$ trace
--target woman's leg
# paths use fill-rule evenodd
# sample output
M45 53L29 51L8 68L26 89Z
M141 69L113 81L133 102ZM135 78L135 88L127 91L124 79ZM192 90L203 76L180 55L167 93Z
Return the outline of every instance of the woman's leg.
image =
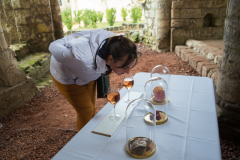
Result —
M60 83L52 77L55 84L58 88L59 90L64 96L72 106L73 106L77 113L77 127L78 131L86 125L91 119L94 116L95 112L94 106L92 102L92 98L89 94L89 92L93 93L93 91L90 91L92 87L87 87L88 85L75 85L76 84L70 85L65 85ZM92 86L93 85L89 85L90 86Z
M92 102L94 108L94 112L92 116L93 117L94 117L96 109L96 103L95 105L96 95L96 81L95 80L91 82L87 84L86 83L87 91L88 92Z

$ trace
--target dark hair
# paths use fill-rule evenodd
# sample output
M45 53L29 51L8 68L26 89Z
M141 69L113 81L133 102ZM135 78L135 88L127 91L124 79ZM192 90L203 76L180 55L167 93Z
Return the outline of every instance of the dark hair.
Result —
M111 54L113 58L115 62L116 62L120 61L124 59L124 57L128 56L126 62L120 67L123 68L130 64L134 59L138 59L137 53L138 55L137 48L134 42L133 42L128 38L121 35L119 36L114 36L108 39L106 43L107 45L107 54L106 59L108 59L108 58ZM111 73L112 71L113 70L109 67L111 66L106 66L108 67L108 71L105 73L106 75Z

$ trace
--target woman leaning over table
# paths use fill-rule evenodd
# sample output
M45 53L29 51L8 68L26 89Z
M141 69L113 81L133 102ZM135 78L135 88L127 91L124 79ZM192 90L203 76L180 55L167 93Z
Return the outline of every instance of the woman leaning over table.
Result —
M125 37L116 35L115 33L101 29L96 30L84 31L72 34L56 41L52 42L49 47L49 51L52 53L50 66L50 70L54 83L72 106L73 106L77 113L77 127L78 131L88 123L95 114L95 105L96 81L101 75L101 73L108 74L112 71L119 75L130 72L128 71L134 67L137 61L137 49L135 44L129 39Z

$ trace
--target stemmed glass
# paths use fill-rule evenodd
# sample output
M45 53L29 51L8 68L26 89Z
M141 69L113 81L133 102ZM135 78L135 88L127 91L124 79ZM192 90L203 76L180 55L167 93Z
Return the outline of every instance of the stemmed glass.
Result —
M134 85L134 81L132 73L127 74L126 72L124 75L123 87L124 86L127 90L128 88L128 98L124 100L124 102L129 103L131 101L130 96L130 90L133 86Z
M110 120L114 121L118 121L121 117L121 116L116 114L115 111L115 107L116 103L120 100L120 96L119 89L116 87L112 87L111 89L110 85L108 89L107 100L113 105L114 109L114 114L109 117Z

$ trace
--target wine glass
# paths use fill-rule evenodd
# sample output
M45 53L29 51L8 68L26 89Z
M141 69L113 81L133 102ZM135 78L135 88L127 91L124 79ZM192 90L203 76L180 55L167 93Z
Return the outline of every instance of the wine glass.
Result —
M110 85L108 89L107 100L113 105L114 109L114 114L109 117L110 120L114 121L118 121L121 117L120 115L115 114L115 107L116 103L120 100L120 96L119 89L116 87L112 87L111 89Z
M130 96L130 90L133 86L134 85L134 81L132 73L127 74L126 72L124 75L124 77L123 86L127 88L125 89L128 89L128 98L124 100L124 102L129 103L131 101Z

